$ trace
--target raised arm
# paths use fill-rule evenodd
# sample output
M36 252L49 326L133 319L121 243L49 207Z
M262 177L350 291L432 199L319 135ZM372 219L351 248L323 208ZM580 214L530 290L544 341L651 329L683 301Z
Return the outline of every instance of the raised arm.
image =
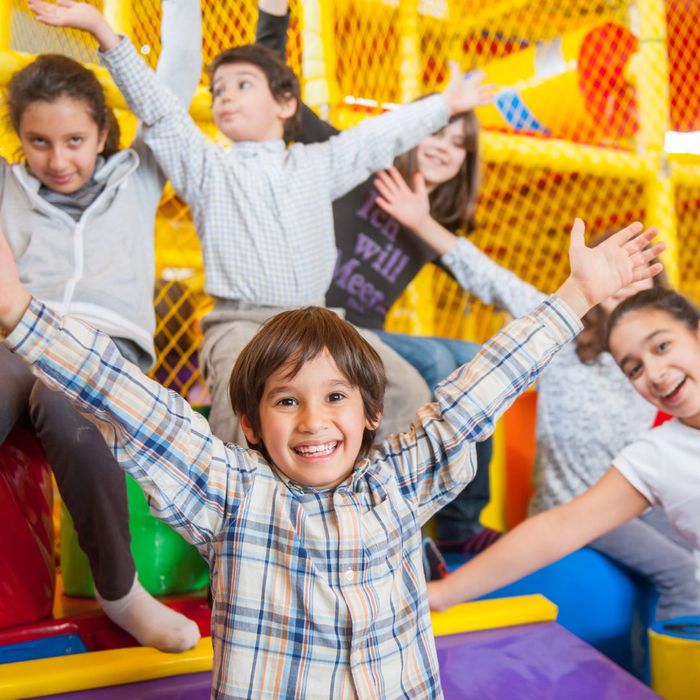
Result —
M379 173L374 185L381 196L377 200L377 204L394 218L412 231L435 251L444 267L448 270L464 290L476 296L486 303L492 304L514 316L523 316L541 303L546 298L544 294L492 260L468 240L454 235L430 217L430 203L424 180L420 174L416 174L412 189L404 180L396 168L392 167Z
M595 248L585 247L583 222L577 219L571 231L570 256L571 274L553 297L547 300L529 316L513 321L483 346L473 361L459 369L436 388L436 402L422 409L412 432L393 436L378 449L391 463L407 496L416 500L422 522L451 497L449 493L471 480L475 467L469 443L482 440L491 435L497 420L519 394L533 382L558 350L581 330L580 320L593 306L633 281L653 276L661 270L661 265L649 263L663 248L663 244L649 245L656 232L652 228L640 234L642 225L635 222Z
M117 35L97 8L91 5L65 0L59 0L54 4L38 0L28 0L39 21L54 26L65 26L84 30L92 34L98 42L104 61L132 111L142 122L144 138L164 172L181 195L189 202L196 201L200 192L207 154L214 146L208 142L175 94L162 84L141 58L129 40Z
M202 72L202 33L200 0L162 0L161 37L162 48L157 67L156 73L160 82L173 92L184 107L188 107L201 78Z
M0 330L7 334L5 345L31 365L35 374L53 390L61 391L82 412L92 417L99 426L107 444L122 468L134 477L151 499L151 509L195 545L202 547L218 535L226 519L233 515L250 487L256 462L247 451L227 448L213 436L205 419L194 412L184 399L149 379L134 366L123 358L109 337L69 317L61 319L22 288L12 256L4 237L0 232Z
M258 19L256 29L256 43L264 45L278 53L286 61L286 37L289 24L289 13L288 0L259 0L258 7Z
M473 479L476 468L476 455L471 443L484 440L492 434L498 419L524 390L533 383L561 347L571 340L581 328L577 315L559 299L551 297L530 315L513 321L483 345L475 358L438 385L435 391L435 402L420 409L411 431L392 436L376 449L390 464L406 497L414 502L422 524L448 502Z
M337 199L368 178L373 172L390 166L395 157L413 147L423 138L445 125L451 115L468 110L491 101L492 86L483 83L483 74L478 73L464 78L455 63L451 63L451 78L444 92L412 103L375 117L366 119L353 128L345 130L319 147L326 149L320 153L327 159L326 166L330 179L332 199Z
M260 43L277 52L286 62L286 40L289 22L288 4L287 0L260 0L258 7L259 12L256 30L256 43ZM332 136L339 133L337 129L316 115L306 104L301 103L301 121L299 133L296 138L298 142L306 144L326 141Z
M612 530L642 513L651 504L615 469L611 467L594 487L565 504L527 519L482 553L461 567L445 579L427 584L431 610L444 610L458 603L485 595L553 562L583 546L594 539Z

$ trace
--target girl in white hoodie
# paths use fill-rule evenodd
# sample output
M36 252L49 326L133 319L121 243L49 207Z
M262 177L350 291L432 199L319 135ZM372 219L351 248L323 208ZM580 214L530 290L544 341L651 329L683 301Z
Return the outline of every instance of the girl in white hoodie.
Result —
M9 118L21 142L25 161L12 165L0 158L0 218L25 286L52 308L81 318L112 336L124 356L146 369L153 363L154 220L165 179L150 151L138 136L129 148L119 151L119 126L105 102L104 92L93 73L65 55L43 55L14 75L8 87ZM138 582L131 553L125 480L98 430L63 398L36 380L24 363L0 346L0 383L3 399L0 403L0 443L26 411L52 467L62 497L72 517L80 543L89 558L99 602L107 615L140 642L169 652L190 649L199 639L197 624L153 599ZM196 0L165 0L163 4L163 49L158 71L185 104L190 100L201 74L200 9Z

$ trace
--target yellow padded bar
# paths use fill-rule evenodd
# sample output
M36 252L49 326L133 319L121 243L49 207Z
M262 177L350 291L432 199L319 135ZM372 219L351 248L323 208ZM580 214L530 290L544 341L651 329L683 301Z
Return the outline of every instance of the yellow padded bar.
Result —
M0 673L0 700L11 700L22 697L36 697L129 683L177 675L211 670L213 654L211 636L200 640L194 649L177 654L168 654L149 647L137 647L95 652L4 664Z
M470 602L455 606L444 612L431 613L434 636L441 636L541 622L556 621L558 610L557 606L542 595L530 595Z
M36 697L129 683L211 670L213 655L211 636L200 640L194 649L178 654L169 654L147 647L139 647L95 652L4 664L0 676L0 700L13 700L20 697ZM434 634L438 636L556 620L558 607L539 594L517 597L471 602L456 606L445 612L431 614Z

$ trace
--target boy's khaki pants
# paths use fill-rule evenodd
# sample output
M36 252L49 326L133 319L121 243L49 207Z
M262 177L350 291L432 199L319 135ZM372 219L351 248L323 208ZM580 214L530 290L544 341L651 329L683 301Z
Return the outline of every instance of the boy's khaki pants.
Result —
M243 348L253 337L264 321L286 309L278 307L262 307L240 302L219 300L213 311L203 319L204 341L200 352L201 366L211 394L211 409L209 421L214 434L226 442L231 442L245 446L246 441L237 419L233 413L228 392L230 375L236 359ZM378 442L394 432L406 430L414 419L417 409L431 400L430 390L416 369L385 344L371 331L358 328L360 333L380 356L385 366L387 381L383 416L377 435Z

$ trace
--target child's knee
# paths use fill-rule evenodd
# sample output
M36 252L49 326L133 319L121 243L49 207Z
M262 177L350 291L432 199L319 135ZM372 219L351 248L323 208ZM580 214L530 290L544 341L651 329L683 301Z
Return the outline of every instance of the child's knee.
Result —
M63 393L53 391L41 382L36 381L29 397L28 408L32 424L39 434L46 433L59 435L66 439L75 434L78 429L84 425L91 427L96 430L89 421L75 410Z

